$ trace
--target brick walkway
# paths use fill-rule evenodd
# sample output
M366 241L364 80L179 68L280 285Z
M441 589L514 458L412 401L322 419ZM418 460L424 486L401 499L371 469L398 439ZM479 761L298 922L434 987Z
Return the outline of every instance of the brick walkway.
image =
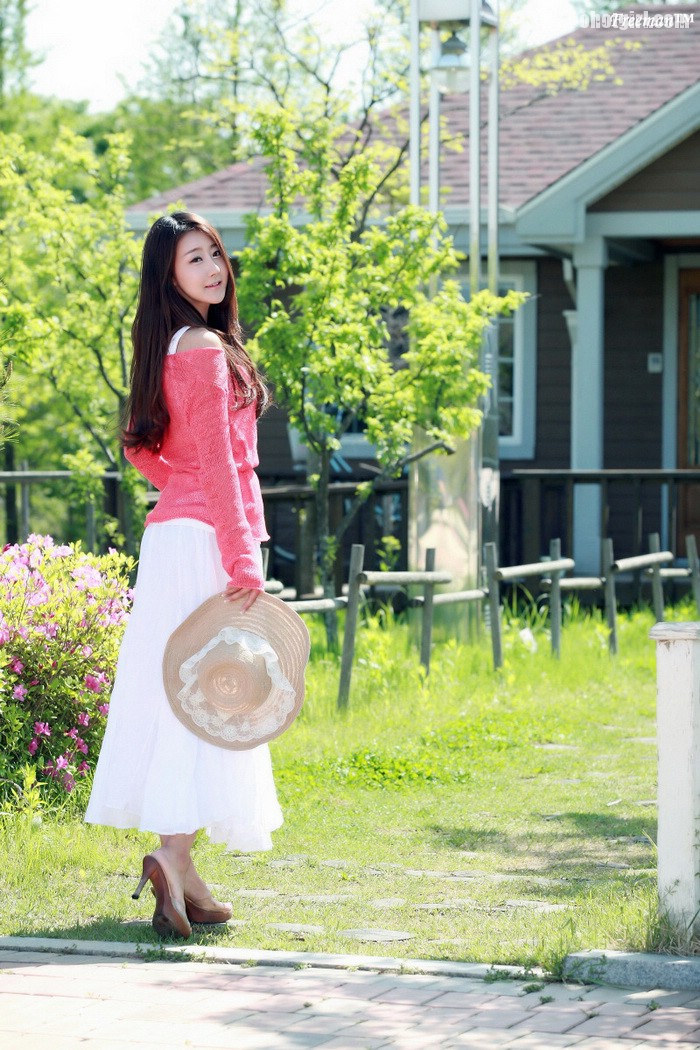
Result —
M105 956L5 950L0 951L0 1049L5 1050L122 1050L127 1047L228 1048L239 1050L300 1050L315 1047L336 1050L448 1048L536 1050L576 1047L580 1050L689 1050L700 1045L700 991L674 992L556 984L540 985L521 981L487 981L465 977L385 973L334 968L140 960Z

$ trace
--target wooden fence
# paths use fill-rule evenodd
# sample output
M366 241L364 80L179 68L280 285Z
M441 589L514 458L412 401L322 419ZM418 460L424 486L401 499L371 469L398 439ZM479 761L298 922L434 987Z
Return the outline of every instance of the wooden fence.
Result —
M675 557L671 551L661 551L659 533L649 535L649 553L615 559L611 538L603 540L603 570L601 576L566 576L575 566L572 558L561 558L561 541L557 538L550 542L548 558L539 561L499 567L496 544L486 544L484 586L464 591L435 592L437 586L453 582L449 572L435 570L435 550L427 550L424 570L414 571L377 571L365 568L365 544L353 544L350 553L347 593L343 594L342 581L337 587L337 596L332 598L302 598L303 588L296 589L297 597L289 606L304 615L346 609L346 616L337 705L343 710L349 703L353 662L360 607L366 589L375 586L391 586L399 588L419 588L423 592L408 597L408 606L421 609L420 659L427 673L430 669L434 608L441 605L488 601L493 663L495 669L503 665L501 584L538 579L540 593L548 599L552 652L559 657L561 650L561 594L582 591L602 591L611 653L617 653L617 583L623 575L650 582L656 622L664 621L664 583L683 579L689 582L700 617L700 561L694 536L686 537L687 566L670 566ZM71 481L72 471L24 471L0 473L0 483L20 488L20 533L25 536L31 532L29 491L32 485ZM281 486L277 489L265 489L266 499L275 491L277 500L292 500L298 508L307 505L314 495L309 486ZM96 547L94 504L87 500L85 511L85 531L88 550ZM406 481L386 484L376 498L387 500L395 491L406 492ZM115 471L102 475L103 484L118 494L121 475ZM336 499L343 499L356 488L352 482L335 484ZM282 593L283 583L273 580L265 588L272 593ZM302 573L312 579L308 563ZM265 551L266 566L270 554Z
M659 550L659 535L653 533L649 538L649 553L631 558L614 559L612 541L606 539L604 552L606 575L585 577L565 576L566 572L575 568L573 559L560 557L560 540L551 541L549 558L533 563L510 566L498 566L496 544L486 544L486 587L462 591L435 593L437 585L453 582L450 572L435 570L435 549L426 550L425 569L412 572L365 571L363 567L364 549L362 545L353 545L346 594L335 598L290 602L291 607L302 614L346 608L346 615L337 703L339 710L345 710L349 705L359 613L364 592L373 586L419 587L423 593L409 598L408 606L421 608L420 661L428 674L430 669L434 608L441 605L488 601L493 665L495 669L503 666L501 584L539 579L541 593L548 598L552 654L559 658L561 651L562 615L562 593L583 590L599 590L603 592L611 655L618 652L617 621L617 583L622 574L643 573L651 583L653 606L657 622L662 622L664 615L663 580L686 578L690 583L698 611L700 616L700 563L694 537L688 537L686 543L688 566L661 568L673 560L673 553Z

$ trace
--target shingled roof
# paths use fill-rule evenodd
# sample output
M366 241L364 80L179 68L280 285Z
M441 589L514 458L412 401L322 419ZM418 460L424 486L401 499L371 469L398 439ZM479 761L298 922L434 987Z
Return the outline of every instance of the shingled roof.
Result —
M642 25L624 28L583 28L524 54L533 55L550 49L569 39L588 48L596 48L612 38L611 60L616 76L594 82L584 91L565 90L549 97L522 83L500 91L500 166L499 191L501 204L516 209L536 196L692 86L700 81L700 8L696 5L673 6L662 13L694 15L689 28L653 28ZM262 158L237 163L211 175L171 189L131 206L130 212L156 211L173 202L184 199L188 208L201 213L216 211L254 212L264 206L266 182ZM445 150L442 158L441 175L445 203L462 205L468 202L468 177L465 151ZM442 105L451 137L468 144L468 96L447 96ZM643 15L649 8L638 6L626 8L624 13Z

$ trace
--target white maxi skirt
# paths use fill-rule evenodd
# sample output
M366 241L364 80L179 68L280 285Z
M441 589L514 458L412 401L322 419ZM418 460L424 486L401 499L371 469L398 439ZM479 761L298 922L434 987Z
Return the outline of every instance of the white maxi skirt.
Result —
M178 721L171 709L162 684L163 653L170 634L202 601L225 589L227 581L213 527L193 519L180 519L148 525L142 540L132 611L122 640L105 733L85 818L85 822L169 835L205 829L212 841L241 852L271 849L271 832L282 824L282 814L276 797L268 744L244 751L225 750L197 737Z

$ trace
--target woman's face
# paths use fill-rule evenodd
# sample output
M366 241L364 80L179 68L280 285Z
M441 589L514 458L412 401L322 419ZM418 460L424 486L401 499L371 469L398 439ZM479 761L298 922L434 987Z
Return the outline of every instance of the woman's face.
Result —
M228 274L226 263L219 248L209 235L199 230L191 230L181 236L177 242L173 274L173 283L183 297L195 307L206 321L210 305L221 303L226 293Z

